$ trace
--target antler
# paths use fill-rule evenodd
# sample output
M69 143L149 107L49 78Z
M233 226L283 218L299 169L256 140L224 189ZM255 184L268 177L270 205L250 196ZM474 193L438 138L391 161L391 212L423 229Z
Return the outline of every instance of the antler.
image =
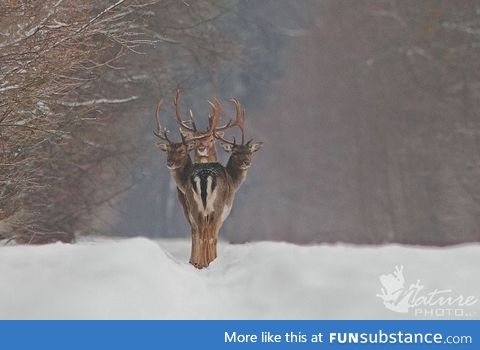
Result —
M191 127L185 122L181 116L181 113L179 109L179 104L180 90L177 90L176 95L174 99L174 103L176 111L176 120L179 125L181 129L192 132L197 131L196 126L193 119L193 114L190 110L190 118L193 127Z
M162 100L160 100L157 106L156 113L156 118L157 128L156 132L155 129L153 132L155 136L170 143L172 143L171 142L168 137L168 131L166 128L162 128L160 122L160 109L163 102L163 98Z
M218 132L222 131L235 126L239 127L242 133L242 144L244 144L244 121L245 109L243 109L238 99L231 99L235 106L236 114L235 120L229 120L225 125L218 127L217 124L222 110L221 105L218 99L214 98L213 101L207 100L211 108L211 112L208 117L209 125L209 131L211 131L215 137L229 143L232 143L224 139L218 135ZM180 110L179 102L180 94L180 90L177 90L176 95L174 99L174 103L176 111L176 123L185 131L192 132L196 132L197 129L192 110L189 111L189 122L183 120ZM202 133L201 135L196 135L188 136L190 141L207 137L209 134ZM191 127L189 124L190 121Z
M189 118L192 124L192 126L195 131L197 130L196 123L195 124L193 113L191 109L189 111Z
M244 126L245 110L241 105L238 99L234 98L230 100L234 103L236 112L236 116L234 121L230 120L224 127L214 129L214 133L215 137L222 140L223 141L233 145L234 145L236 144L235 137L233 143L216 134L215 131L219 131L227 129L227 128L236 126L241 130L242 142L242 146L244 143Z
M209 104L212 110L212 114L209 114L208 118L209 122L209 130L213 131L218 130L217 126L219 115L220 117L221 111L221 104L215 97L213 102L209 100L208 99L208 104ZM223 128L226 126L222 127Z
M245 108L242 108L242 107L238 99L234 98L230 100L235 104L236 113L236 117L235 121L232 126L237 126L241 130L242 140L242 144L244 144L244 128L245 112Z

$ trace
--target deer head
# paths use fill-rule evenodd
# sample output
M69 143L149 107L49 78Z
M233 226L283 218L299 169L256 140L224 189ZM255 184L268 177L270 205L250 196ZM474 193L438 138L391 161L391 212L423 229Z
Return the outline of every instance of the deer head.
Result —
M153 134L162 141L157 143L157 147L162 151L167 153L167 168L171 170L179 169L185 166L187 162L191 161L190 158L189 153L193 148L193 144L186 141L182 134L182 142L175 142L171 141L168 137L168 131L166 128L162 128L160 122L160 110L163 100L161 100L157 106L156 115L157 129Z
M233 142L232 142L223 138L223 136L217 135L216 137L224 142L221 146L226 152L230 152L231 156L229 160L229 163L239 169L245 170L249 168L251 163L251 159L254 153L258 151L262 146L263 142L254 143L252 139L245 143L244 130L245 109L241 105L237 98L230 100L234 103L236 111L236 117L234 125L238 127L241 131L241 144L237 144L234 137Z
M218 137L223 137L225 130L236 125L236 121L234 122L231 120L226 124L222 126L218 126L218 122L221 112L221 107L220 102L216 99L208 102L211 108L211 113L208 118L209 124L207 130L198 130L191 109L189 112L189 121L184 121L181 115L179 104L180 93L178 89L173 103L176 109L176 120L180 128L180 132L185 139L190 142L193 142L195 153L194 159L196 163L200 163L217 162L217 157L215 145L215 142Z
M223 143L222 148L227 152L232 152L229 160L235 168L238 168L242 170L246 170L250 167L251 163L251 159L254 153L261 149L263 142L252 143L253 140L249 140L246 144L237 144Z
M221 136L217 136L217 138L223 141L222 148L227 152L231 153L225 169L233 181L233 186L236 190L242 184L246 177L254 153L261 149L263 142L253 142L253 139L245 143L244 125L245 111L242 107L237 99L232 99L232 101L235 105L237 115L235 125L239 127L241 131L241 143L237 145L235 138L231 141L227 140Z

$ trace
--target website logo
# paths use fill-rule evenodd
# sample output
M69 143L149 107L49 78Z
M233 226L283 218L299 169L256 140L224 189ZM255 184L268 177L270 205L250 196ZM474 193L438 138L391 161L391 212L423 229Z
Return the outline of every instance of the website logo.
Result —
M428 318L464 318L473 317L476 313L469 308L478 302L478 298L472 295L468 296L459 295L450 289L435 289L430 291L425 289L418 279L407 286L403 271L403 266L395 266L395 270L391 274L381 275L379 279L381 286L380 293L376 295L382 299L384 306L391 311L405 314L413 312L414 316Z

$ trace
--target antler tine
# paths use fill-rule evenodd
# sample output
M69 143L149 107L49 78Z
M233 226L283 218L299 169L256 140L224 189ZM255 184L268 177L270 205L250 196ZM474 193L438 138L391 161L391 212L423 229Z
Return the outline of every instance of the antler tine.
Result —
M182 119L180 110L179 109L179 104L180 90L177 90L176 95L174 99L174 103L176 114L176 120L180 127L180 128L184 129L188 131L196 131L196 127L194 123L193 124L194 128L189 127L187 123Z
M239 127L241 131L242 143L243 146L244 142L244 128L245 112L245 108L242 108L241 116L238 121L237 124L238 128Z
M219 135L215 135L216 138L221 140L233 146L236 146L236 141L234 136L233 141L233 142L226 139Z
M156 132L155 130L153 131L154 135L161 139L171 143L171 142L168 138L168 132L166 128L162 128L161 126L160 119L160 110L161 106L163 103L163 99L161 99L157 105L156 114L156 118L157 128Z
M244 144L244 140L245 138L244 133L244 129L245 109L241 105L238 99L232 98L230 101L234 102L236 112L235 121L230 120L228 123L221 127L216 127L216 122L213 126L215 127L210 129L214 131L214 136L219 139L223 141L233 145L234 143L225 139L217 134L216 131L222 131L229 128L236 126L241 130L242 138L242 144ZM213 107L213 103L209 101L209 104Z
M196 122L195 124L193 113L191 109L189 111L189 118L192 124L193 129L196 131L197 131Z
M218 119L221 113L221 105L217 98L216 99L215 97L213 102L209 100L207 101L210 106L212 110L212 114L209 114L208 121L209 119L209 126L210 130L214 131L218 129L217 128L216 126L218 122Z
M187 144L196 140L202 139L208 136L209 135L204 135L194 136L190 137L190 135L187 139L180 131L181 140L184 145L188 145Z
M241 105L238 99L234 98L230 100L234 103L236 112L236 116L234 122L230 124L230 128L231 127L237 126L241 131L242 137L242 144L244 144L244 128L245 110Z

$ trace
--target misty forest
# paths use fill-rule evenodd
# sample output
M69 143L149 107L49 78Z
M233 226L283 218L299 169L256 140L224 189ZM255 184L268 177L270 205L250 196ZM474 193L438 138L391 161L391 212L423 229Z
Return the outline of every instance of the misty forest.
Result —
M3 241L24 244L71 242L88 235L164 238L190 238L190 229L177 198L177 188L166 166L166 156L155 144L155 110L162 98L162 122L174 140L180 140L173 102L177 88L183 94L179 105L185 116L191 108L200 129L208 128L209 102L218 97L224 111L219 123L223 124L236 114L229 98L237 98L245 109L246 136L264 143L253 159L250 171L221 230L219 239L227 242L282 241L299 244L333 243L446 245L480 241L480 1L323 0L276 1L230 0L133 0L99 1L45 0L41 1L3 0L0 15L0 236ZM218 160L224 165L230 155L217 144ZM239 128L228 131L228 137L240 138Z

